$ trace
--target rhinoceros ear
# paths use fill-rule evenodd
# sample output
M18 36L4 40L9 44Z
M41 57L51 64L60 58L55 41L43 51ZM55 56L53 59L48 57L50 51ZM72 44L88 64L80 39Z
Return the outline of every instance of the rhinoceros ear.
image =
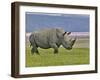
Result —
M64 36L67 32L64 32L63 35Z
M67 35L71 34L71 32L67 32Z

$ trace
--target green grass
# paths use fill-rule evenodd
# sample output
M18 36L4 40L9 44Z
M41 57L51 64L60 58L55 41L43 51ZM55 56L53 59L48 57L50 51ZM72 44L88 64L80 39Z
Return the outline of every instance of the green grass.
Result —
M54 54L53 51L53 49L39 49L41 48L38 49L40 54L41 55L38 55L35 53L32 55L30 51L31 51L31 48L27 47L26 48L26 67L34 67L39 66L37 67L42 66L54 66L69 65L76 65L85 64L89 64L89 48L74 48L71 50L67 50L63 48L59 48L59 53L58 54Z

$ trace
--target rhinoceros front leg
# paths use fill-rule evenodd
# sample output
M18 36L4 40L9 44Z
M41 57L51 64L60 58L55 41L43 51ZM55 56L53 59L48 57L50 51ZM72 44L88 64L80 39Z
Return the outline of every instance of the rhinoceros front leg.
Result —
M55 44L49 44L52 46L50 47L54 49L54 52L55 54L58 53L58 46Z

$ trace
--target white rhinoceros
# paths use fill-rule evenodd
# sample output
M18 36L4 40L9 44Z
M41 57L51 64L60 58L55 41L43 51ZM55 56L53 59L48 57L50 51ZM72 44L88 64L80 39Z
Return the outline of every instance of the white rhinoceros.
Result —
M58 53L58 49L61 45L65 48L69 50L73 48L72 47L74 44L76 40L76 38L72 39L68 39L68 37L71 32L66 32L62 29L56 28L52 28L48 29L44 29L43 31L43 29L36 32L34 32L29 36L30 46L32 46L31 53L35 53L34 52L38 54L39 54L37 47L38 48L39 47L44 49L53 48L54 49L54 53Z

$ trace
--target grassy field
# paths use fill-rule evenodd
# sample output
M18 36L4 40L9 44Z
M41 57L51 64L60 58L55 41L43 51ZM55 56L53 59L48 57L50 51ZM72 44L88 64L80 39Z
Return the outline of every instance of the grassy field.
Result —
M32 55L30 51L31 51L31 48L30 47L26 47L26 67L34 67L39 66L37 67L42 66L56 66L60 65L58 66L63 65L74 65L85 64L89 64L89 48L74 48L71 50L67 50L63 48L59 48L59 53L58 54L54 54L53 51L53 49L45 49L47 50L43 49L38 48L40 49L38 49L40 53L40 55L37 55L36 53Z
M42 49L40 48L38 49L40 53L40 55L37 55L36 52L33 56L31 53L31 48L29 46L29 40L28 42L29 35L26 36L26 47L27 45L26 50L26 67L30 67L41 66L53 66L68 65L76 65L85 64L89 64L89 55L90 57L89 52L89 33L80 33L78 32L77 34L75 33L72 34L72 37L77 36L77 39L74 45L72 50L66 50L65 48L61 47L59 48L59 52L58 54L54 54L53 51L53 49Z

